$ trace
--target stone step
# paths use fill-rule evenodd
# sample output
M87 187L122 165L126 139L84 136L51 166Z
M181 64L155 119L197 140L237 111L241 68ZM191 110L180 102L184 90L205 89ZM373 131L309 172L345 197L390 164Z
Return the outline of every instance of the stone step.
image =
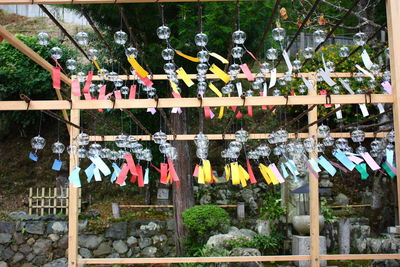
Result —
M387 227L387 231L389 234L400 235L400 226L389 226L391 227Z

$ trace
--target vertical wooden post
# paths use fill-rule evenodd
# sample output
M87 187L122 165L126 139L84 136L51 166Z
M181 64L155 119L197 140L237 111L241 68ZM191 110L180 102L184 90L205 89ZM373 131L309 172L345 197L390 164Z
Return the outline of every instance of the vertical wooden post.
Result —
M400 165L400 93L399 89L400 85L400 34L399 36L400 28L400 0L386 0L387 18L388 31L388 35L390 54L390 60L391 80L393 91L394 102L393 103L393 113L394 129L396 134L395 137L395 145L396 165L398 169ZM398 211L397 213L400 217L400 188L399 177L397 174L397 205ZM400 223L400 218L397 218L397 223Z
M309 189L310 203L309 201L310 209L310 243L311 267L320 267L320 252L319 225L319 190L318 179L311 173L309 173ZM313 87L308 94L313 96L317 95L317 84L316 73L312 73L310 81L312 82ZM311 123L317 120L318 114L318 108L315 108L308 113L308 123ZM313 126L309 127L309 135L317 142L316 134L318 125L314 124ZM309 154L310 158L315 156L317 152ZM311 105L308 106L311 107Z
M32 205L33 192L33 188L31 188L33 187L29 188L29 213L31 216L32 212L32 207L33 203Z
M245 218L245 203L243 202L238 202L237 207L237 217L240 221L241 220Z
M69 193L68 202L69 229L68 236L68 266L71 267L71 266L76 267L78 258L78 218L79 212L78 208L79 190L70 183L68 193ZM70 116L71 120L70 121L76 125L80 125L80 110L71 110ZM78 155L71 154L69 162L70 170L70 174L78 164ZM79 129L71 126L70 137L70 143L71 145L75 143L74 139L79 133ZM79 100L79 97L73 95L71 89L71 97L72 101Z

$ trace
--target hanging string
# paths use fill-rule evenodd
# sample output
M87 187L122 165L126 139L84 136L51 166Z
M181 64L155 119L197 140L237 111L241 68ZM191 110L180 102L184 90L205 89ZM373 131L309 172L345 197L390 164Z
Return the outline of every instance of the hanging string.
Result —
M43 113L44 112L40 111L40 115L39 126L38 134L40 137L41 129L42 125Z
M202 33L203 31L202 15L202 3L201 5L200 1L198 1L198 16L199 32Z

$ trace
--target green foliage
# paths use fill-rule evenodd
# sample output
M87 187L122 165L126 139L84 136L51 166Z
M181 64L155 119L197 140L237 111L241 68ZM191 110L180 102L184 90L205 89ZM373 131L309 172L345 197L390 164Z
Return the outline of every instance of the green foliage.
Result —
M188 236L185 243L187 244L189 254L192 253L202 247L207 240L213 233L226 231L225 230L229 227L230 221L228 213L223 209L217 206L213 205L205 205L201 206L196 206L186 210L182 213L183 221L186 228L188 232Z
M328 223L333 223L337 221L337 217L335 216L333 212L334 212L333 209L329 208L328 205L326 198L322 198L321 201L321 213L324 217L325 221Z
M279 233L268 236L257 234L251 239L245 238L240 238L232 240L226 242L229 247L233 249L234 248L255 248L259 250L264 255L274 255L278 254L282 247L284 236Z
M0 45L0 100L19 100L19 94L22 93L35 100L50 99L55 99L55 92L52 87L51 74L36 63L20 52L7 42L3 41ZM72 56L71 50L54 39L51 40L48 46L42 46L37 43L37 38L31 36L17 35L15 36L49 62L52 63L52 59L48 51L55 46L60 47L63 51L63 56L59 61L61 65ZM18 123L22 128L26 128L37 123L39 118L40 112L31 112L28 117L26 112L9 112L0 114L0 124L3 131L12 127L14 123Z
M260 210L260 217L265 220L277 220L286 213L286 209L281 205L282 198L281 200L279 192L275 191L274 191L267 194L263 202L263 204Z

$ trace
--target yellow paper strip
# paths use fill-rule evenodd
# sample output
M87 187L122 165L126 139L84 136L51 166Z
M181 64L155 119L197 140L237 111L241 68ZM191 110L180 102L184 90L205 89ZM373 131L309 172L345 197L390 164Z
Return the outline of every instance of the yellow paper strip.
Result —
M201 166L199 166L198 173L198 183L201 184L205 184L204 173L203 167Z
M218 119L222 119L223 117L224 112L224 108L222 105L219 110L219 112Z
M222 80L226 83L228 83L230 80L230 76L217 66L214 64L209 68L211 72L212 72L216 75Z
M240 184L240 176L238 164L237 162L233 162L229 165L231 165L232 181L232 184L235 185Z
M140 65L133 56L129 56L128 59L129 62L136 72L142 77L147 77L149 73L141 66Z
M250 176L246 170L240 165L239 166L241 173L241 175L247 180L251 179L250 178Z
M101 69L97 61L95 60L97 59L92 58L92 61L99 72L101 76L102 75L103 76L102 70Z
M213 175L212 176L212 177L215 182L219 182L219 179Z
M265 169L273 184L275 185L279 184L279 183L275 175L270 167L265 167Z
M180 51L176 50L175 49L176 54L177 54L182 57L187 59L193 62L199 62L199 59L197 57L193 57L185 54Z
M204 172L204 181L208 183L210 183L212 178L211 171L211 166L209 160L202 159L204 160L202 160L203 166L202 165Z
M230 169L229 164L227 164L224 166L225 174L226 181L229 181L230 179Z
M265 167L266 169L266 166L262 164L258 164L260 165L258 166L260 170L260 171L267 183L267 184L271 184L272 182L269 176L268 177L268 172L267 174Z
M168 173L166 183L167 185L170 181L171 177L170 173Z
M170 82L171 87L174 92L180 94L178 90L178 88L176 84L170 80L169 82Z
M217 59L223 63L224 64L228 64L229 62L229 61L220 55L216 53L212 52L210 53L209 54L209 55Z
M209 87L218 97L222 97L222 94L216 86L211 83L209 83Z
M194 85L193 81L190 79L185 70L181 67L177 70L176 71L179 76L185 83L188 87L192 87L190 86Z

